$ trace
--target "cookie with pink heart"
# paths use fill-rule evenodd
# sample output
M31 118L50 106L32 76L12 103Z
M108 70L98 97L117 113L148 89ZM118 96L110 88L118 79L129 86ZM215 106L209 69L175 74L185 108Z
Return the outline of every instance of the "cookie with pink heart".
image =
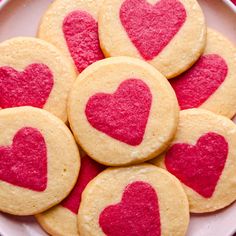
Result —
M188 69L200 56L204 49L206 41L206 28L204 16L201 9L196 0L109 0L105 0L99 13L99 32L100 42L103 52L107 57L114 56L127 56L136 57L144 60L151 64L155 67L168 78L172 78Z
M236 100L235 96L236 92L236 76L235 78L236 70L236 47L227 39L219 33L211 29L208 29L207 38L207 44L204 53L196 63L188 71L169 81L176 93L181 110L196 108L201 108L206 109L218 114L232 118L236 113Z
M40 214L36 215L37 220L43 228L47 232L51 235L63 235L78 236L77 216L81 200L83 190L90 181L102 171L105 167L97 163L87 156L83 156L81 160L81 166L79 176L76 184L74 188L71 192L70 195L57 206L47 211Z
M186 195L179 181L173 176L166 171L149 164L144 164L129 167L117 168L110 168L104 171L88 184L83 193L78 217L79 231L82 235L101 236L105 235L114 236L121 235L119 236L135 235L139 236L148 235L154 236L175 235L180 236L185 235L189 221L189 208Z
M70 63L61 53L61 52L52 45L39 39L23 37L19 37L8 40L0 44L0 109L10 108L24 106L30 106L47 110L55 115L64 121L67 121L66 105L69 91L73 82L76 77L76 73Z
M69 98L68 109L69 122L77 141L88 154L92 158L100 163L113 166L144 162L146 160L153 158L157 153L161 153L167 146L174 134L177 126L179 109L174 92L165 77L149 64L141 60L127 57L118 57L103 60L95 63L82 72L74 84Z
M42 212L59 203L69 194L75 183L79 172L80 162L79 151L71 133L65 124L59 119L48 112L41 109L30 107L21 107L17 108L11 108L5 109L0 112L0 130L1 134L0 141L0 186L1 190L0 203L0 210L15 215L32 215Z
M95 62L104 58L104 56L100 46L98 34L98 12L103 0L82 1L74 0L55 0L50 6L42 18L38 32L38 37L43 39L51 43L61 50L68 58L75 67L78 73L82 72L86 67Z
M152 163L164 168L177 177L181 181L186 192L190 203L190 211L196 213L201 213L215 211L227 206L236 200L236 184L235 180L236 164L236 156L235 152L236 140L236 125L230 120L223 116L217 115L209 111L201 109L190 109L185 111L180 111L180 123L175 137L168 150L162 156L155 159Z

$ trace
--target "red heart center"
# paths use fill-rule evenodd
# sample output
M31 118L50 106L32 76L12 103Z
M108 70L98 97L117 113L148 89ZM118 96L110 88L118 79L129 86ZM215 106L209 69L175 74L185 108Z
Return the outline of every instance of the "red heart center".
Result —
M205 55L201 57L198 61L193 67L183 74L174 79L170 80L171 85L175 91L181 109L197 108L205 102L220 86L224 81L228 73L228 67L225 61L221 56L214 54L208 54L210 55Z
M0 179L11 184L22 187L27 188L31 190L38 191L44 191L47 186L47 150L45 141L41 133L37 129L28 127L24 127L17 132L14 137L12 146L0 147Z
M104 56L100 48L99 40L98 35L98 24L89 13L82 11L74 11L69 13L64 20L63 24L63 28L64 36L66 40L70 53L79 72L81 72L87 67L93 63L104 58Z
M151 60L157 56L168 44L181 28L185 21L187 16L186 11L182 3L177 0L161 0L153 5L149 3L145 0L125 0L120 9L120 18L121 22L127 33L130 39L135 46L138 50L142 57L146 60Z
M79 176L76 184L74 188L68 197L62 202L62 206L68 209L75 214L77 214L80 205L82 193L88 183L104 169L104 167L87 156L86 156L81 159L81 166Z
M23 72L19 72L14 69L10 67L0 67L0 108L6 108L22 106L32 106L40 108L43 108L48 98L54 84L52 72L50 70L46 65L42 64L30 64Z
M189 187L204 197L209 198L214 194L215 188L224 168L228 153L228 144L224 137L218 134L210 132L200 137L195 146L183 143L175 144L170 148L165 157L165 163L167 170L178 178L182 182Z
M161 236L161 228L159 208L158 199L157 195L155 191L150 184L141 181L137 181L127 186L124 191L121 202L115 205L112 205L105 208L100 215L99 219L99 223L104 233L108 236Z
M92 96L87 103L85 112L88 120L91 125L96 129L120 141L134 146L138 145L142 142L146 127L147 121L149 116L152 100L152 95L148 86L142 80L138 79L128 79L121 83L116 92L112 95L103 93L99 93Z

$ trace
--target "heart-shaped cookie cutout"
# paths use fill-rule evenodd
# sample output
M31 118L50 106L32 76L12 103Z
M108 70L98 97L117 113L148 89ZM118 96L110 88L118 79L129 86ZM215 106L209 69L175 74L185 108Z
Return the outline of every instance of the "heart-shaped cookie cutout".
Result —
M120 9L120 20L130 39L137 49L142 57L146 60L151 60L155 58L169 43L174 37L178 33L185 21L187 16L186 11L183 5L180 1L176 0L162 0L158 1L154 4L149 3L147 0L125 0Z
M85 111L88 122L96 129L104 133L113 138L130 145L135 146L139 145L142 142L146 127L149 115L152 102L152 95L150 90L146 83L139 79L127 79L121 83L116 92L112 94L99 93L92 96L87 103Z
M170 148L166 154L165 159L165 164L168 171L174 175L183 183L201 195L206 198L210 198L213 194L220 177L224 168L225 164L228 154L228 144L224 137L218 134L210 132L200 137L195 146L183 143L179 143L175 144Z
M41 108L45 105L52 89L54 84L53 75L49 68L43 64L30 64L23 72L19 72L12 68L7 66L0 67L0 108L8 108L22 106L31 106Z
M103 54L100 47L98 35L98 25L94 18L88 13L84 11L77 10L72 12L67 15L63 22L63 31L65 39L67 43L68 48L76 66L78 71L81 72L87 67L93 63L104 58Z
M159 208L158 198L156 192L150 184L141 181L137 181L130 184L126 187L123 193L122 199L120 203L106 207L102 212L99 217L99 224L105 234L109 236L126 236L130 235L141 236L147 235L152 236L161 236L161 228Z
M81 160L81 166L79 176L76 184L74 188L68 197L62 202L62 206L68 209L75 214L77 214L80 205L82 192L90 181L100 173L104 168L105 167L101 165L93 160L89 157L88 156L84 156Z
M169 81L175 91L181 109L183 110L185 109L196 108L202 105L221 85L225 80L227 76L228 72L228 67L225 61L221 56L214 54L210 54L206 55L203 55L193 67L183 74Z
M14 137L13 142L11 146L0 146L0 180L4 181L10 184L36 191L44 191L47 186L47 150L45 141L41 133L37 129L28 127L24 127L17 132Z

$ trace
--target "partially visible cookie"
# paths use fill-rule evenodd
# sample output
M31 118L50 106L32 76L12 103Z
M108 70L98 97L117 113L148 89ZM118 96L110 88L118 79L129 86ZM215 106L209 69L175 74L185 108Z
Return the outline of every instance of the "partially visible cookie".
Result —
M166 169L172 174L176 176L182 183L188 197L190 205L190 211L196 213L201 213L215 211L227 206L236 200L236 154L235 150L236 144L236 126L232 121L227 118L202 109L192 109L180 112L180 121L176 136L166 153L152 161L155 164Z
M38 37L39 37L53 44L63 52L76 67L78 72L82 72L85 68L96 61L105 58L100 48L98 34L98 25L97 21L98 17L98 12L103 0L55 0L50 6L42 18L38 32Z
M184 236L188 227L189 217L188 201L179 181L173 176L166 171L149 164L142 164L142 165L120 168L109 168L97 176L87 186L82 195L82 200L79 211L78 223L80 235L89 236L101 236L105 235L114 236L120 235L121 236L133 235L138 236L150 235L157 236L167 236L171 235L180 236Z
M101 172L104 168L103 166L97 163L87 156L83 156L81 160L81 164L80 173L76 184L74 188L68 197L59 205L52 208L47 211L37 215L36 214L36 218L39 223L50 235L71 236L79 236L77 224L77 215L81 200L81 196L83 191L86 186L95 176Z
M59 203L67 196L75 184L79 172L80 164L80 158L78 149L71 133L65 124L60 120L48 112L37 108L27 107L21 107L19 108L11 108L0 111L0 187L1 191L0 198L0 210L14 215L32 215L42 212Z
M176 130L179 110L175 94L165 77L149 64L137 59L126 57L118 57L103 60L95 63L82 72L74 84L69 98L68 109L68 114L70 125L77 141L89 156L102 164L114 166L124 165L143 162L152 158L166 148L174 135Z
M181 109L199 108L203 108L228 117L231 118L236 114L236 96L235 98L236 90L236 47L227 39L219 33L211 29L208 29L207 38L207 44L204 53L193 67L178 77L169 81L176 93L179 103Z
M163 74L168 78L172 78L180 74L189 68L199 57L204 50L206 39L206 29L204 16L200 7L196 0L111 0L105 0L99 13L99 34L102 50L107 57L114 56L128 56L140 58L150 63Z
M0 44L0 109L2 109L23 106L31 106L44 109L52 113L64 121L67 121L66 107L69 90L70 90L76 76L74 69L66 58L61 53L61 52L52 45L42 40L33 38L20 37L8 40Z

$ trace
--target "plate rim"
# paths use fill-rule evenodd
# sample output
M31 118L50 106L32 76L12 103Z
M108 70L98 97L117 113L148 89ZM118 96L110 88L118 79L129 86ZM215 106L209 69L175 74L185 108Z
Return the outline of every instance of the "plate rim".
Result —
M230 0L222 0L224 4L225 4L230 8L232 8L230 9L236 13L236 5ZM4 6L5 5L11 0L0 0L0 11Z
M11 0L0 0L0 11L7 3Z

